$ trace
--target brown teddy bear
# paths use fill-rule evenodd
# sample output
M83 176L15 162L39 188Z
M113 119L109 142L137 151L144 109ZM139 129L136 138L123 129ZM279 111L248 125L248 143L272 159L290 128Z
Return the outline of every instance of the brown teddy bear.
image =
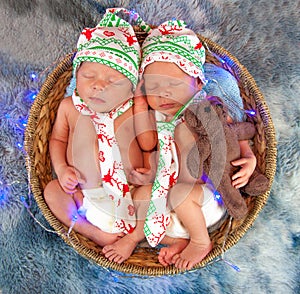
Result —
M196 134L196 143L192 148L187 157L187 165L190 172L193 177L198 179L204 175L208 177L209 181L220 194L229 214L236 219L241 219L247 214L248 210L245 200L238 189L233 187L231 177L239 168L232 166L231 162L240 158L240 147L238 141L251 139L255 133L255 128L253 124L249 122L228 123L228 111L223 102L219 97L211 96L206 99L196 104L192 104L185 112L184 116L187 124L191 131ZM243 191L249 195L254 196L258 195L267 191L269 184L269 180L256 169L250 178L248 184L244 187Z

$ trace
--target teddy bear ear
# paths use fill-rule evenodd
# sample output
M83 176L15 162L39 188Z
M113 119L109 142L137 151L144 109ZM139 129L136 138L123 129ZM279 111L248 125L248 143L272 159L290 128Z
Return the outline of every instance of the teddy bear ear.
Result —
M208 113L211 112L211 107L210 106L206 106L205 108L204 106L204 112Z
M219 106L217 105L223 106L224 103L223 102L221 98L217 96L209 96L207 100L210 101L211 104L215 106Z
M227 118L227 115L228 111L226 106L221 98L217 96L210 96L208 99L220 117L223 116L221 117Z

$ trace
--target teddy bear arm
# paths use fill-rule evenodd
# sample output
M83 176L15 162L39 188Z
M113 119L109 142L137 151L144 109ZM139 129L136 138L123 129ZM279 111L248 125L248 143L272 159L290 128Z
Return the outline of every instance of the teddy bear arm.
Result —
M269 179L262 174L259 170L257 166L250 178L246 186L241 189L243 192L251 196L257 196L267 191L269 187Z

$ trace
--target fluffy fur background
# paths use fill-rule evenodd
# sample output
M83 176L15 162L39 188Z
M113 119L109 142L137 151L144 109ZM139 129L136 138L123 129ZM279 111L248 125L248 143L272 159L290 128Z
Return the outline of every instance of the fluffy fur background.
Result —
M266 0L213 0L195 1L164 0L130 1L56 0L1 0L0 5L0 155L0 288L3 293L142 293L256 293L299 293L300 262L299 258L300 236L300 186L299 182L300 174L299 160L300 156L300 70L299 66L300 54L300 1ZM250 71L264 95L271 112L276 131L278 146L278 164L276 176L268 202L252 227L240 241L226 253L225 257L241 268L240 274L221 261L198 271L176 276L155 277L147 279L122 277L119 273L108 271L81 257L56 235L45 231L30 217L20 200L20 196L27 196L27 178L23 153L15 144L22 141L23 132L16 122L28 114L30 104L26 98L27 91L38 89L46 75L41 75L39 81L30 81L29 74L32 70L40 74L55 61L74 49L80 32L84 26L94 26L99 20L107 7L121 6L136 10L147 21L156 25L173 17L184 19L191 28L221 45L238 58ZM47 225L33 200L31 210L42 223Z

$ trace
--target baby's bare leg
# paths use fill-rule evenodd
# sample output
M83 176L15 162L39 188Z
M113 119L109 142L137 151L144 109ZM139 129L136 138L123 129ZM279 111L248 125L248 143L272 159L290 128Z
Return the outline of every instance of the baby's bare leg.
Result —
M151 191L152 185L142 186L136 189L132 194L134 199L134 203L136 211L137 220L136 221L136 226L133 232L124 236L124 237L115 242L114 244L105 246L102 250L106 258L117 263L121 263L130 257L139 242L143 240L145 236L143 231L146 214L149 206L149 202Z
M170 196L171 206L189 233L190 237L190 241L183 251L175 255L172 259L172 261L177 268L189 270L196 264L202 260L212 249L212 244L206 227L206 223L202 212L201 207L203 200L203 191L201 185L196 185L192 186L187 184L176 184L170 192Z
M112 244L121 237L124 235L122 233L116 234L107 233L101 230L97 227L93 225L89 222L83 217L78 214L77 210L82 204L83 194L79 191L72 195L65 193L62 189L58 181L59 180L52 180L46 187L44 193L44 197L47 204L52 212L57 218L60 221L64 224L69 227L71 226L72 219L74 215L78 217L73 229L77 232L88 238L93 241L97 244L103 247L108 244Z

